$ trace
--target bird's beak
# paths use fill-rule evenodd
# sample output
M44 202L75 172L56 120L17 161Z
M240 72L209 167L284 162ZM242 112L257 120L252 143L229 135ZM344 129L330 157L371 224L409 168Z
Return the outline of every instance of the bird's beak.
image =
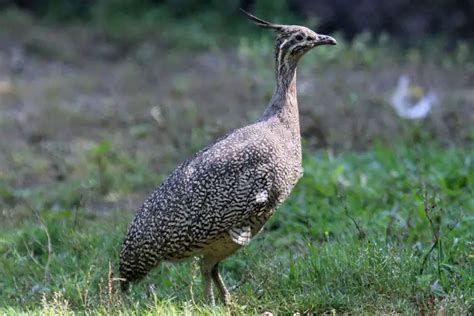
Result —
M337 43L337 41L333 38L327 35L324 35L318 34L317 38L315 41L315 46L326 45L336 45Z

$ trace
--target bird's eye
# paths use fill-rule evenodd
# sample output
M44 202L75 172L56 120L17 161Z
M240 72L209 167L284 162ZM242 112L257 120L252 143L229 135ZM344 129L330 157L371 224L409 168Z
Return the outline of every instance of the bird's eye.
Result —
M295 36L295 39L299 41L303 40L303 36L300 34L299 34Z

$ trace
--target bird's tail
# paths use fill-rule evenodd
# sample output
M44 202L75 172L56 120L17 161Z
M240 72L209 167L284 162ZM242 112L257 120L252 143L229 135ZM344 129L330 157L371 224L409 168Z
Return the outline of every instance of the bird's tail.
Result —
M120 274L120 286L122 291L124 292L128 290L131 282L137 281L143 278L147 273L143 268L134 252L129 252L127 248L122 248L120 256L119 272Z
M143 226L140 222L136 223L137 217L136 217L130 226L124 240L121 248L119 269L121 281L120 280L122 292L128 290L130 283L133 282L138 281L147 275L150 270L157 265L161 260L159 253L154 247L157 246L149 243L145 235L147 228Z
M126 292L129 288L132 282L136 282L144 278L148 273L156 264L150 264L144 265L142 261L138 260L124 260L121 258L119 267L120 277L120 285L122 292Z
M134 262L127 261L121 260L119 269L120 273L120 287L122 292L126 292L129 288L132 282L136 282L142 279L147 273L150 269L144 269L139 265Z
M141 243L134 242L127 236L122 246L120 254L119 272L120 274L120 284L122 291L127 291L130 285L130 283L138 281L145 277L151 269L159 263L158 258L145 250L140 244Z

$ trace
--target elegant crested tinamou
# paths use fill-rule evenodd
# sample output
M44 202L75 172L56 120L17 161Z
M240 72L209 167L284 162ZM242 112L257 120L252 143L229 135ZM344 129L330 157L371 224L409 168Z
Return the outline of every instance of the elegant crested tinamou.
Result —
M201 268L206 303L214 304L212 281L214 282L225 304L230 304L230 295L218 271L219 262L247 244L262 228L278 207L288 196L302 174L302 161L300 131L296 89L296 67L299 59L312 48L322 45L335 45L336 41L329 36L318 34L304 26L273 24L243 11L256 25L276 32L275 61L276 87L273 95L263 114L254 123L233 131L206 147L180 165L152 194L142 205L128 229L120 255L120 272L122 289L126 290L130 282L141 279L162 261L176 261L197 256L202 257Z

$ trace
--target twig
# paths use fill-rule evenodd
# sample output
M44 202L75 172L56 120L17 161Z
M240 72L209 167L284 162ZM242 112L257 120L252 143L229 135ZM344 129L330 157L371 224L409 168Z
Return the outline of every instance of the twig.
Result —
M397 203L396 202L390 211L389 215L388 213L389 220L386 230L386 239L387 241L392 234L393 232L393 226L395 222L396 218L396 214L399 208L399 204Z
M111 262L109 259L108 270L108 290L109 302L111 298L112 300L113 292L113 284L112 271L112 267Z
M426 189L424 185L423 184L423 188L424 192L423 194L424 200L424 210L426 218L427 218L431 228L433 236L433 242L429 250L425 255L422 262L420 269L419 274L422 275L427 261L436 246L438 246L440 240L439 237L439 229L437 230L434 224L431 213L431 211L436 208L436 204L429 205L428 198L428 194ZM439 264L438 267L439 269Z
M44 270L44 278L46 279L49 274L49 268L51 260L52 254L52 247L50 235L46 225L42 219L42 226L45 233L47 237L48 253L47 261Z
M24 201L26 207L30 209L36 218L39 222L46 235L47 239L48 256L47 259L46 263L44 266L44 276L45 280L48 277L49 273L49 268L52 255L53 251L52 246L50 235L46 224L38 210L34 208L26 201Z
M428 252L424 257L420 268L419 275L422 275L424 270L425 265L428 258L434 249L437 245L438 244L438 240L436 240L432 245L430 248Z
M34 256L34 254L29 247L26 241L24 241L24 245L30 258L32 259L35 264L44 269L44 267Z
M86 276L85 283L85 287L84 292L83 294L78 283L77 285L76 283L76 288L78 292L78 294L81 300L83 308L86 309L88 308L89 304L89 290L91 275L92 270L94 267L95 266L91 266Z
M357 222L354 217L352 217L349 211L349 210L346 199L343 196L339 191L337 194L338 198L342 201L345 212L345 215L351 220L358 232L358 239L360 240L364 240L367 236L366 232L364 230Z

